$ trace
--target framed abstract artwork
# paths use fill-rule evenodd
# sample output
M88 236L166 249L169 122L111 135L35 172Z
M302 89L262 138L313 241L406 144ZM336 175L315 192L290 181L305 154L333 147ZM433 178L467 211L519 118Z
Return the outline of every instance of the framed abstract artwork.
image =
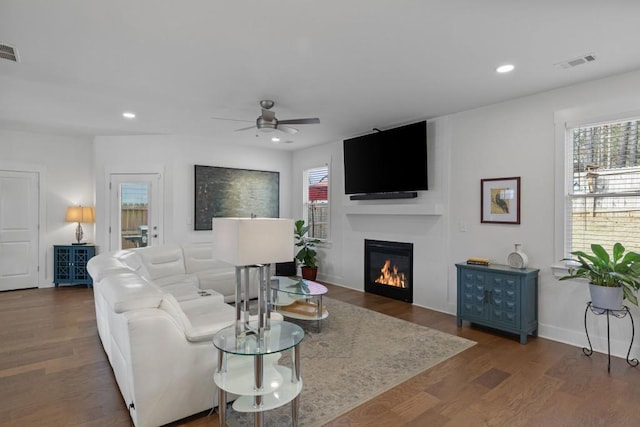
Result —
M506 178L481 179L481 223L487 223L520 224L520 177L510 177Z
M194 169L195 184L194 207L194 230L212 230L212 217L235 217L242 218L254 216L269 218L279 218L279 172L196 165Z

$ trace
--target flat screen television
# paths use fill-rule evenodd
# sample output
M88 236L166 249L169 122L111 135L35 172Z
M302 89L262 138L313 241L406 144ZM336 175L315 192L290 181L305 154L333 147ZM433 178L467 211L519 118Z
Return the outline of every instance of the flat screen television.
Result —
M413 192L414 198L419 190L428 190L427 133L426 121L412 124L353 138L343 140L344 154L344 172L345 194L350 195L370 195L363 199L388 198L401 198L408 192ZM359 197L352 196L352 200Z

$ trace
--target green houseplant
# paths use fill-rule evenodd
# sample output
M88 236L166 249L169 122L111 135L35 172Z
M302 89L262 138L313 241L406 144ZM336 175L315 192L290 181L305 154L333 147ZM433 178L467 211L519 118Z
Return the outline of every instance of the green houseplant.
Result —
M640 287L640 254L630 251L625 252L624 246L619 243L615 243L611 256L600 244L591 244L592 255L581 251L577 251L570 253L578 258L564 259L572 262L575 266L569 268L569 274L560 278L560 280L566 280L578 278L583 278L589 281L593 307L607 309L620 309L622 305L622 298L626 299L634 305L638 305L638 300L635 293ZM618 292L618 301L612 303L600 302L598 293L607 292Z
M310 238L307 235L309 230L309 226L305 224L304 220L298 220L295 222L294 235L296 241L295 245L300 248L295 257L301 267L301 270L303 278L309 280L315 280L317 275L317 253L314 248L316 244L320 242L318 239Z

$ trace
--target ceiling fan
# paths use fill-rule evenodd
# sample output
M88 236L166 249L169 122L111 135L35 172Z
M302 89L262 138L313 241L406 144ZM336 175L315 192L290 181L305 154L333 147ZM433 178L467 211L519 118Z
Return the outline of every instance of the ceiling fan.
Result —
M319 124L320 122L319 118L304 118L298 119L278 120L275 116L275 112L270 109L275 105L275 102L271 100L261 100L259 103L262 109L261 115L256 120L254 126L237 129L235 131L242 131L256 128L261 132L270 132L277 130L290 134L294 134L298 132L298 129L288 126L288 125L311 124ZM227 119L214 117L214 119L225 120L231 120L240 121L235 119Z

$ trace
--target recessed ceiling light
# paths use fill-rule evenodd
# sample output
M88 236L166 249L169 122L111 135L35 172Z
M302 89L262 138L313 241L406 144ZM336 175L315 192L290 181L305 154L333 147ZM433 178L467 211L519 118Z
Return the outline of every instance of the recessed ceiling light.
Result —
M502 65L496 68L496 72L501 73L507 73L513 71L515 67L511 64L504 64L506 65Z
M271 140L273 142L279 142L280 140L280 138L278 137L272 137Z
M135 113L131 112L125 112L121 115L125 118L128 119L134 119L136 117Z

